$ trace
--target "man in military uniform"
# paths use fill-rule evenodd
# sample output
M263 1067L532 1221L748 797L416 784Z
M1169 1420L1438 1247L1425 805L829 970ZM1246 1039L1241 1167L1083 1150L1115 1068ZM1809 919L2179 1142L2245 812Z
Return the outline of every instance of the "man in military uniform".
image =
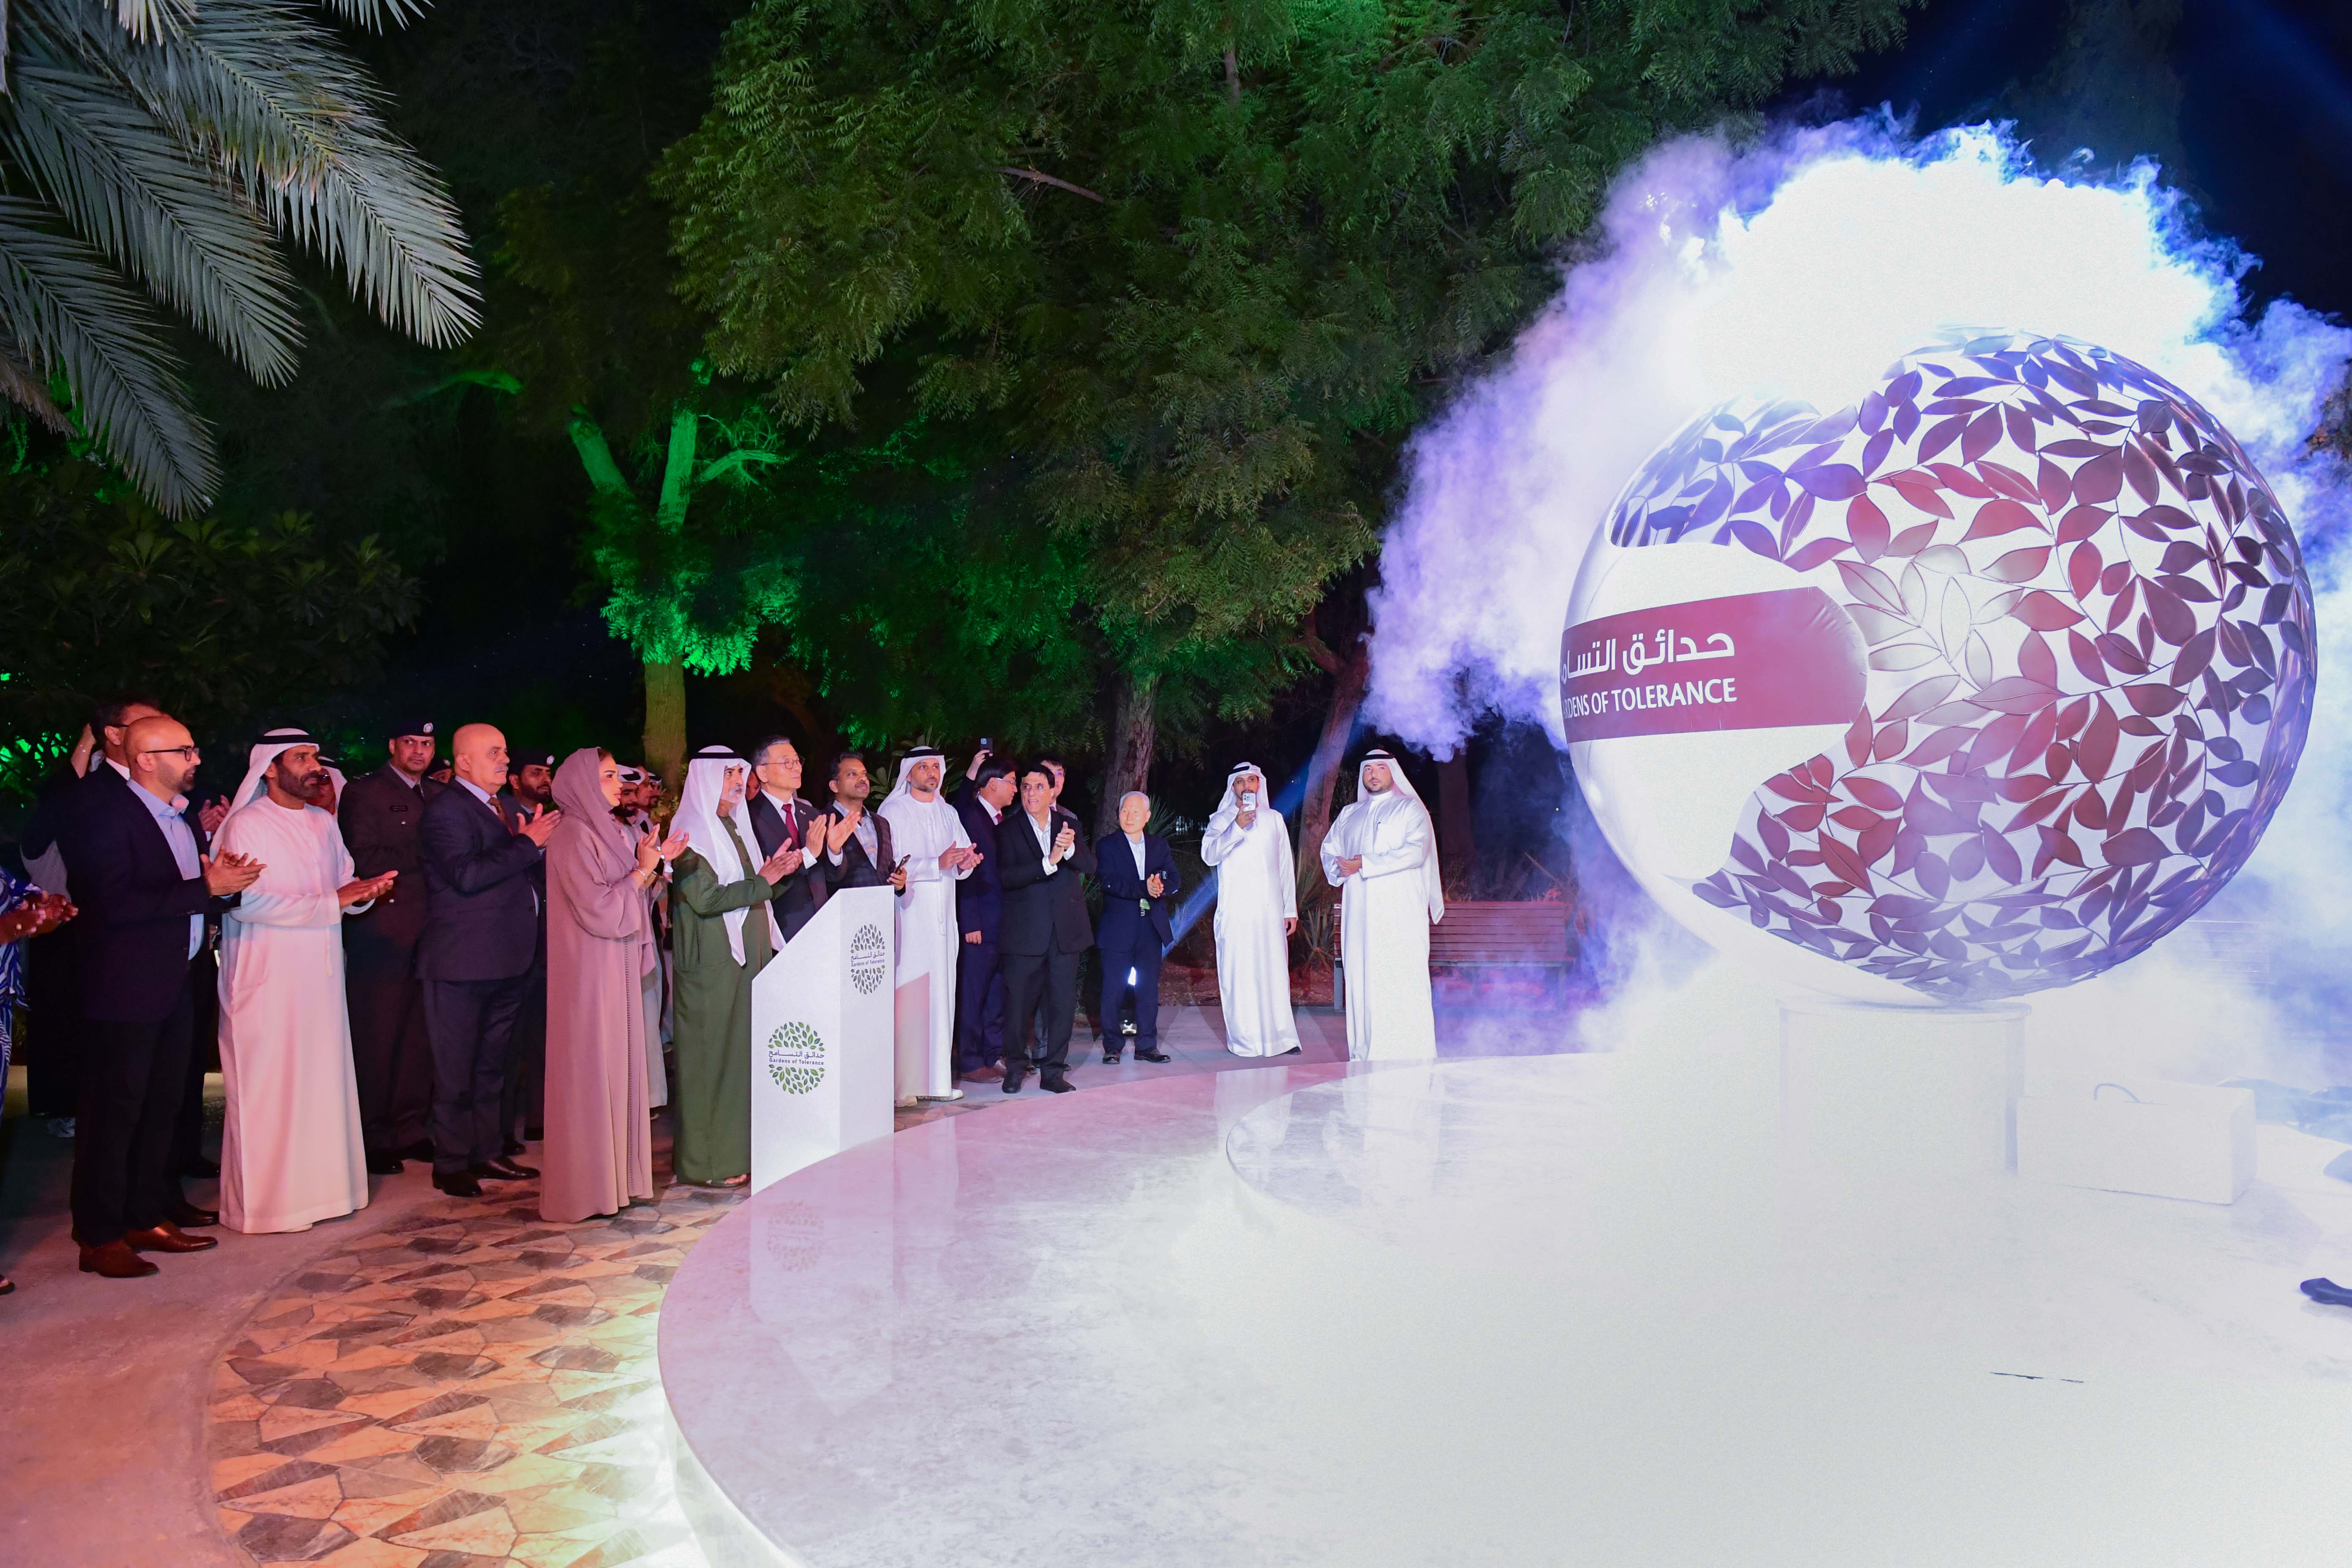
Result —
M415 719L389 726L386 765L350 781L342 794L337 818L357 877L364 880L394 870L402 874L369 910L341 921L346 952L346 990L367 1169L384 1175L400 1172L403 1158L431 1159L429 1120L433 1086L433 1064L415 956L425 918L425 889L419 856L418 829L425 805L444 785L425 776L433 766L436 742L432 721Z

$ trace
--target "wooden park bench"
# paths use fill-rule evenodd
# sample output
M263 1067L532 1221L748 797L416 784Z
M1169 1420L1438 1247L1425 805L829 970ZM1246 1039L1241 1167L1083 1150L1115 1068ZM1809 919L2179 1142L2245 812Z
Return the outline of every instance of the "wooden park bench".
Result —
M1448 902L1444 918L1432 928L1430 956L1433 986L1439 1003L1531 1002L1540 1005L1554 1005L1561 999L1573 962L1570 943L1570 905L1565 901Z

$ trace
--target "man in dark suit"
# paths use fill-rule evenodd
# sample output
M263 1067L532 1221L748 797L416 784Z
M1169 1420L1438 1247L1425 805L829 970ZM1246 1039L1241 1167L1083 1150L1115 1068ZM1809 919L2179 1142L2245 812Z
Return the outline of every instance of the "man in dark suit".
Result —
M251 885L263 868L242 856L205 860L202 828L187 818L184 790L194 776L199 755L184 726L153 714L127 726L122 763L108 757L91 767L68 816L62 843L80 917L77 977L81 994L83 1061L70 1201L80 1269L110 1278L136 1278L157 1272L138 1252L192 1252L217 1245L215 1238L191 1237L181 1227L211 1224L216 1216L187 1204L171 1163L194 1040L195 965L209 907Z
M493 793L507 777L504 736L491 725L462 725L452 737L456 782L426 805L419 828L420 857L428 894L427 919L418 948L418 967L435 1061L434 1184L452 1195L478 1196L481 1179L523 1180L538 1173L508 1158L500 1121L506 1056L538 946L539 895L533 875L561 813L539 811L511 832L494 805Z
M524 1152L524 1139L538 1137L543 1120L547 1002L547 905L544 859L531 872L538 905L536 915L537 945L507 1056L501 1112L504 1153L509 1157ZM551 752L509 752L506 785L493 802L510 831L518 831L535 811L554 809L551 780L557 762Z
M339 807L338 825L362 880L398 871L393 886L364 913L345 916L342 925L346 961L346 992L367 1168L376 1174L397 1173L404 1158L428 1159L435 1074L415 956L428 911L418 836L425 809L445 786L427 776L437 743L432 721L414 719L388 725L385 766L348 782Z
M760 790L751 795L747 809L761 855L771 858L787 847L801 851L801 865L774 886L770 907L786 942L797 934L821 907L827 879L825 830L811 828L819 817L815 808L797 795L804 767L795 747L788 738L772 735L754 748L751 757Z
M1097 879L1106 896L1097 931L1103 974L1102 1013L1104 1062L1115 1065L1121 1058L1118 1023L1122 1007L1132 991L1137 1022L1136 1058L1146 1062L1168 1062L1156 1042L1157 991L1163 954L1173 937L1171 908L1181 889L1181 879L1166 839L1145 832L1151 804L1143 791L1129 791L1118 806L1119 832L1104 837L1096 847Z
M971 875L957 884L958 921L963 944L959 950L957 1006L957 1075L959 1079L1002 1079L1004 983L999 944L1003 892L998 871L998 833L1003 812L1017 795L1017 783L1009 766L987 760L985 753L976 758L967 782L950 797L981 860Z
M894 848L889 823L866 808L871 794L870 773L863 753L851 750L836 757L830 783L831 802L824 819L826 835L824 889L888 886L902 892L907 880Z
M1018 1092L1028 1069L1034 1024L1041 1001L1045 1010L1043 1051L1036 1063L1043 1089L1067 1092L1067 1056L1081 957L1094 942L1081 877L1096 873L1097 862L1075 816L1053 805L1054 780L1041 764L1031 764L1020 773L1021 808L998 825L998 865L1003 901L999 938L1007 996L1003 1093Z

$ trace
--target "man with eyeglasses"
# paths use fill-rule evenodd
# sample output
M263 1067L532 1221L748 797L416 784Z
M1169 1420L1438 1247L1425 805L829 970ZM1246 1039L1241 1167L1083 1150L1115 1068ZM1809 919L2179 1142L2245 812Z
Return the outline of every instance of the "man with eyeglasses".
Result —
M138 1254L192 1252L218 1245L183 1227L210 1226L218 1216L186 1203L172 1163L194 1031L194 962L203 943L207 908L250 887L264 867L233 853L205 858L202 826L188 820L184 793L201 757L185 728L168 717L149 714L125 727L122 760L94 768L63 836L75 900L83 911L79 978L84 1018L82 1089L70 1197L81 1270L116 1279L152 1276L157 1268Z

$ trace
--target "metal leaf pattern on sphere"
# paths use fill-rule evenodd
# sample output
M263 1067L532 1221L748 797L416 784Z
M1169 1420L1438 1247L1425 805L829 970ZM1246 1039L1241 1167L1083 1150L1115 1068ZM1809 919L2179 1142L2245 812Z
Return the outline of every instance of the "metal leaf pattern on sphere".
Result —
M1856 405L1825 415L1803 404L1742 397L1696 418L1650 458L1620 498L1594 553L1709 544L1768 556L1843 608L1866 650L1867 694L1838 742L1752 786L1717 870L1668 879L1711 910L1676 910L1697 928L1731 921L1940 1003L1977 1003L2077 983L2139 953L2200 909L2243 866L2286 791L2305 739L2315 677L2313 599L2296 539L2271 490L2236 440L2197 402L2145 366L2063 337L1999 333L1950 340L1906 355ZM1612 837L1640 874L1641 837L1623 814L1666 811L1619 793ZM1596 733L1570 714L1571 743Z

